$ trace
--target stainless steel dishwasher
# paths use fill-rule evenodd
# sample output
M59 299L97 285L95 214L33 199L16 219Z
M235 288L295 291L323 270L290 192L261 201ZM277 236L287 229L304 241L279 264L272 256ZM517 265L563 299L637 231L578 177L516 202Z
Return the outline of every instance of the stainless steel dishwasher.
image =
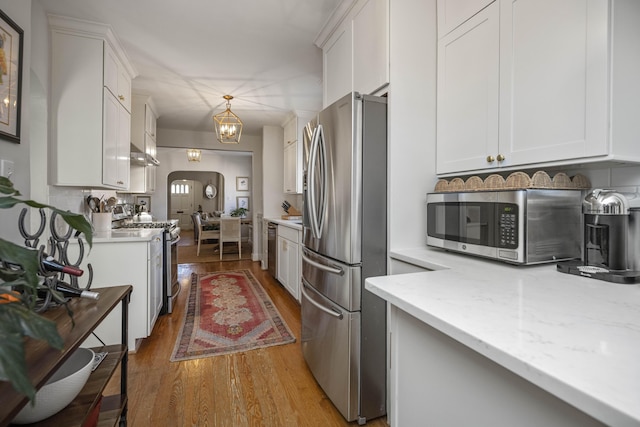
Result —
M268 235L268 271L273 277L277 279L277 229L278 225L275 223L269 222L267 231Z

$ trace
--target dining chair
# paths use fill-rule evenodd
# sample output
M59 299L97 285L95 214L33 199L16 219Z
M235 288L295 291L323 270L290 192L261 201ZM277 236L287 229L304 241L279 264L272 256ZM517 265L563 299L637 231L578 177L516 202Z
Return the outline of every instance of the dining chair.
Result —
M221 217L220 220L220 236L219 240L220 252L220 260L222 260L223 250L223 244L226 242L237 242L239 259L241 259L241 217Z
M199 256L201 245L202 240L215 239L219 240L219 244L221 248L220 238L221 234L220 230L210 229L204 226L201 217L197 213L193 216L198 228L197 251L197 256Z

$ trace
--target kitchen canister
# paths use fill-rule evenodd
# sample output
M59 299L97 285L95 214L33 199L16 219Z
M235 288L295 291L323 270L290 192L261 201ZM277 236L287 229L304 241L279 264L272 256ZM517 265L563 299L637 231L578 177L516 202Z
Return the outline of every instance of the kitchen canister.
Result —
M93 227L95 232L103 232L111 230L111 226L112 216L111 212L103 212L105 213L93 212L92 215L92 219Z

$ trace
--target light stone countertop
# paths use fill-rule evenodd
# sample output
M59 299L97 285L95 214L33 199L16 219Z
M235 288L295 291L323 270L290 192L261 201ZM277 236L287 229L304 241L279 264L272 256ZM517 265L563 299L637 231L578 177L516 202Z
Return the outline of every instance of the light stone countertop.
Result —
M555 264L532 266L513 266L499 262L422 247L413 249L392 251L391 257L436 271L370 278L366 280L365 288L408 313L595 418L609 425L624 426L640 426L640 285L621 285L557 272Z
M110 243L133 242L138 242L151 241L156 236L162 233L164 229L158 228L151 228L147 229L140 229L136 230L126 229L116 229L104 232L93 232L93 243Z
M268 221L276 223L279 225L281 225L296 229L297 230L302 230L302 227L301 220L286 220L278 218L263 218Z

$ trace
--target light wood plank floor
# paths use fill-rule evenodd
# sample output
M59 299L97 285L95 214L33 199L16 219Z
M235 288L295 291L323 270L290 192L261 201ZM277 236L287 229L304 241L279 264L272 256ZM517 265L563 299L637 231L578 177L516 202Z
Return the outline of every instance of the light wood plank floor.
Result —
M160 316L150 337L144 340L135 354L130 353L128 382L129 404L128 421L131 426L357 426L357 422L347 423L315 381L302 356L300 344L300 306L276 280L260 268L260 263L250 261L179 264L180 291L176 309L171 315ZM182 321L192 272L200 273L249 268L263 286L296 337L296 343L239 353L181 362L169 361ZM367 422L369 427L387 427L386 416ZM118 384L113 380L108 389L112 394L118 390Z

